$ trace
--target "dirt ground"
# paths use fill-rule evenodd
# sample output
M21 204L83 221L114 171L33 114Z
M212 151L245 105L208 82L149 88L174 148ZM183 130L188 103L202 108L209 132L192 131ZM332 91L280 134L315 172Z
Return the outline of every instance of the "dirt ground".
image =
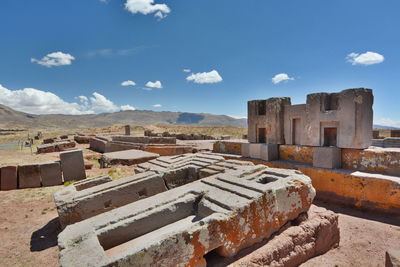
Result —
M30 189L22 189L10 191L0 191L0 266L58 266L58 259L57 236L60 230L57 214L53 200L52 194L64 186ZM365 212L339 206L317 202L316 205L324 207L338 213L341 238L340 246L323 255L316 257L301 265L303 267L326 266L384 266L385 251L390 248L399 249L400 241L400 218L389 217L371 212ZM12 151L0 150L0 164L8 164L42 162L59 160L59 152L36 155L31 155L30 150L25 149L21 151ZM87 171L87 176L91 177L102 174L107 174L115 178L125 177L134 174L131 166L116 166L106 169L100 169L97 160L99 154L89 150L87 143L76 147L84 150L85 160L93 163L93 169ZM200 144L209 147L210 144Z
M58 266L58 258L57 236L60 230L57 214L51 194L64 186L58 186L44 188L7 191L0 191L0 266ZM325 204L316 202L316 204L332 210L339 213L339 222L341 238L340 246L323 255L312 259L300 266L304 267L325 266L384 266L384 259L385 251L389 248L398 248L400 237L400 220L393 218L371 213L367 213L338 206Z

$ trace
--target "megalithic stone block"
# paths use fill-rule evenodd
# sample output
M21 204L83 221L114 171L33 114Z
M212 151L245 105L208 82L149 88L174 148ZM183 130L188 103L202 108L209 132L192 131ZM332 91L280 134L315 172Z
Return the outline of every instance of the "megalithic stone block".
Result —
M341 149L336 147L316 147L314 148L313 159L313 167L324 168L334 169L337 168L341 168Z
M64 182L71 181L76 181L81 180L86 178L85 168L84 163L83 154L82 150L72 150L74 151L70 151L60 152L61 166L62 171L64 179Z
M17 189L17 183L18 185L17 176L17 166L5 166L0 169L0 182L1 190L10 190Z
M52 162L48 163L44 163L40 164L40 171L42 182L42 186L49 186L60 185L63 183L60 162Z
M260 146L260 158L263 160L267 161L278 160L279 158L279 145L275 144L264 144Z
M18 166L18 180L19 188L33 188L40 187L41 185L40 169L38 164L24 164Z
M223 157L200 153L195 154L187 154L179 156L165 157L161 157L139 165L134 171L139 174L112 181L98 178L94 179L93 178L78 182L59 191L54 194L57 209L62 227L91 217L110 210L154 195L208 176L216 174L231 169L236 169L244 165L252 165L254 164L241 161L225 160Z
M60 251L60 266L76 266L197 266L206 264L204 255L213 250L225 257L232 257L241 249L252 245L270 236L289 221L297 218L299 214L308 210L316 193L309 178L294 170L273 169L262 165L256 166L244 166L239 169L217 174L115 209L66 227L58 236L58 243Z
M250 144L248 143L243 143L241 146L241 155L244 157L250 157Z

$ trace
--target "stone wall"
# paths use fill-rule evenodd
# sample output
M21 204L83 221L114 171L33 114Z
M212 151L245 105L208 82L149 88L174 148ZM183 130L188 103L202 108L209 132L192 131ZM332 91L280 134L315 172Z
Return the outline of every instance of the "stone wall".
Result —
M312 146L335 146L341 148L353 148L360 149L367 148L371 145L372 133L372 121L373 113L372 109L373 99L372 90L360 88L345 90L338 93L319 93L307 95L307 103L299 105L290 105L290 98L272 98L265 100L256 100L248 102L248 134L249 142L254 143L281 144L286 144Z

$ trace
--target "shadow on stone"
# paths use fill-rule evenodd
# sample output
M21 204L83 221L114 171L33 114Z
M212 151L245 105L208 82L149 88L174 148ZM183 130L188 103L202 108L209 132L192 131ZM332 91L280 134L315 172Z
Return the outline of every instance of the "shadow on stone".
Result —
M36 231L32 233L31 237L30 246L30 251L32 252L45 250L51 247L53 247L57 245L57 237L61 229L58 217L56 217L50 221L44 226Z

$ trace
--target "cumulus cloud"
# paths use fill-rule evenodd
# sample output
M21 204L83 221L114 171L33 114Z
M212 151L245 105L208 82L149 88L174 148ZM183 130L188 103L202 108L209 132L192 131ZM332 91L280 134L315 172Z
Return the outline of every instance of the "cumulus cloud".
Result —
M294 78L288 76L288 74L284 73L279 73L281 74L277 74L272 78L272 82L275 84L279 84L281 82L285 81L294 80Z
M134 14L140 13L144 15L149 15L147 14L155 13L155 17L159 18L160 19L165 18L171 11L169 7L165 4L154 4L154 0L127 0L125 4L125 9Z
M94 91L93 96L94 97L90 97L91 107L93 110L98 111L115 111L119 110L119 107L118 107L111 101L104 96Z
M122 105L121 108L122 111L126 111L131 110L131 111L136 110L136 108L130 105Z
M199 83L201 84L208 83L217 83L222 81L223 80L222 78L216 70L213 70L209 72L197 73L195 74L193 73L189 76L185 80L192 81L195 83Z
M41 59L40 60L33 58L31 58L31 62L36 63L43 66L50 67L56 66L71 65L73 60L75 60L75 57L67 53L59 52L54 52L45 56Z
M160 81L156 81L154 82L148 81L146 84L147 87L149 87L145 90L152 90L149 88L162 88L162 85Z
M188 73L192 71L189 69L183 69L183 73L184 72Z
M356 53L353 52L353 53L348 54L346 58L348 62L352 64L353 65L369 65L382 63L384 60L384 56L380 54L373 52L368 51L368 52L362 54Z
M133 81L129 80L125 81L124 80L121 84L121 86L134 86L137 84Z
M119 107L104 96L96 92L94 92L90 98L82 95L74 98L78 99L80 103L72 102L68 102L53 93L31 88L26 88L19 90L11 90L0 85L0 104L8 106L16 110L34 114L68 114L73 115L88 114L92 114L96 112L108 112L121 110L134 109L131 105L126 105Z
M154 104L153 107L158 108L162 107L162 105L160 104Z

